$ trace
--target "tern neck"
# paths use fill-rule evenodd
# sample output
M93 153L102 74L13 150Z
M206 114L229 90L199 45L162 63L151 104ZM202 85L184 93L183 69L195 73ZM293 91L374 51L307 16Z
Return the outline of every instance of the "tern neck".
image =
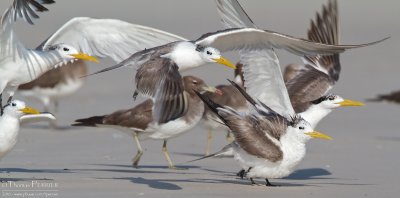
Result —
M19 129L19 117L15 116L5 113L0 117L0 129L1 127L0 133L3 134L2 139L4 135L4 134L8 134L5 136L13 136L13 135L9 133L17 133L18 131L11 130L12 127L13 129L16 125Z
M299 114L303 119L310 123L311 127L314 128L315 128L322 118L323 118L329 114L332 110L333 109L325 108L324 108L318 105L311 105L307 110Z
M281 137L281 148L283 155L282 165L283 163L287 168L289 170L293 170L300 162L304 157L306 152L306 148L305 144L307 140L303 139L303 140L299 139L299 137L290 132L287 132L286 134Z
M188 42L184 41L186 42L180 42L176 44L176 45L170 53L164 56L169 58L175 62L179 68L179 71L183 71L200 66L206 64L206 63L203 59L198 51L196 51L196 47L193 42Z

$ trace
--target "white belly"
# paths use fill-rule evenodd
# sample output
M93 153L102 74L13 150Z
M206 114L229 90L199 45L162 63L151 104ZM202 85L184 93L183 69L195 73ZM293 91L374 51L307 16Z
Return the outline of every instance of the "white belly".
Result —
M283 151L283 160L276 162L272 162L249 154L239 147L235 146L233 150L234 155L234 159L238 162L243 169L247 170L251 167L250 171L247 173L247 177L252 178L258 177L263 178L267 178L269 179L286 177L287 176L294 171L294 169L299 163L303 158L305 154L305 150L300 149L295 151L297 152L289 153Z
M80 79L68 79L66 82L60 83L53 87L44 88L38 87L34 87L33 89L29 90L20 90L19 92L22 96L26 97L30 97L43 101L51 99L59 99L70 95L74 93L80 89L83 85L84 81Z
M159 125L151 124L151 126L145 131L148 132L153 132L147 137L154 139L167 139L179 136L193 128L199 122L201 118L201 115L196 117L196 118L193 122L189 123L186 122L181 118L171 121L165 124Z
M11 124L8 122L5 123L0 121L0 158L1 158L9 152L15 145L17 141L17 138L19 129L19 125L17 124Z

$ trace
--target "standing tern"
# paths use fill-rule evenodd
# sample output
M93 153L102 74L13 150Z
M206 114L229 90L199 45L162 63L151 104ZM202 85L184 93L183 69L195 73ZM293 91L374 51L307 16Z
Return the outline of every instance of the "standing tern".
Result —
M187 111L179 117L175 119L162 124L155 122L154 116L156 105L149 99L130 109L117 111L111 114L81 119L76 120L74 126L104 127L117 129L121 131L126 132L132 135L137 146L138 150L136 155L133 159L133 167L137 168L140 159L143 153L143 150L140 144L139 135L154 139L163 140L162 151L168 163L168 167L172 169L176 168L173 164L167 150L167 140L182 134L188 131L196 125L201 120L204 110L204 105L195 93L195 91L200 92L208 91L209 92L218 92L218 89L207 86L202 79L192 76L183 76L184 93L184 98L186 98L186 103L177 104L179 105L187 105Z
M15 145L17 142L20 125L21 122L35 122L40 121L44 119L55 119L54 116L49 113L41 113L34 109L30 107L26 106L24 102L16 100L11 100L4 108L4 112L2 116L0 116L0 159L4 157Z
M264 103L265 99L259 94L254 98L249 95L238 85L233 82L230 82L236 86L250 104L251 104L253 112L247 113L239 112L229 107L224 107L212 101L204 95L198 94L201 98L214 112L232 132L236 140L229 145L233 148L234 158L246 172L246 176L250 178L252 184L255 184L253 178L260 177L266 179L266 186L275 186L270 183L269 179L280 178L287 176L294 171L295 168L305 156L306 150L305 143L312 138L332 139L330 137L319 132L314 131L310 124L299 116L295 114L291 105L281 107L281 113L276 112Z
M31 82L19 85L18 92L21 96L36 99L44 105L44 112L50 112L50 106L54 106L54 110L53 113L57 114L58 112L59 100L64 98L76 92L84 85L85 78L80 78L87 74L87 64L83 61L79 60L72 63L68 63L67 65L50 70L45 73ZM50 120L50 127L54 129L58 126L56 126L55 120Z

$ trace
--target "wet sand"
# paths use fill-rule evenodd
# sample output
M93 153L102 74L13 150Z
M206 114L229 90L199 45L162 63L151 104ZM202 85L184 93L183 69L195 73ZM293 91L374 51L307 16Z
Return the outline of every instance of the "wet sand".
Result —
M7 197L6 193L24 190L44 190L50 193L57 193L54 197L229 197L257 196L282 197L397 197L400 190L398 186L400 161L399 157L400 145L399 122L400 106L387 103L367 103L366 107L337 109L320 123L317 129L332 136L333 141L311 140L308 145L308 152L304 160L288 178L270 180L281 187L249 186L250 181L240 180L234 174L240 169L231 158L211 159L189 164L183 163L200 156L205 152L206 130L199 127L169 142L168 148L174 162L187 170L166 170L166 162L161 152L162 141L144 141L142 145L145 149L139 169L131 168L131 159L137 150L130 136L110 129L76 128L68 127L75 119L108 113L135 105L132 99L134 70L122 69L88 78L84 87L76 94L62 101L58 118L63 130L48 130L45 123L26 126L21 130L18 144L0 163L1 178L5 181L1 186L2 196ZM357 1L339 1L341 40L345 45L369 42L388 36L393 37L384 43L366 48L352 50L341 55L342 71L339 82L332 92L347 98L362 101L375 95L400 89L398 78L400 71L398 59L400 49L399 2L394 1ZM154 27L190 38L195 39L204 33L222 28L213 1L96 1L58 0L57 4L49 6L50 12L41 14L36 26L18 25L17 33L28 47L34 47L73 16L87 16L101 18L118 18L130 22ZM300 2L274 0L242 2L245 9L259 27L304 38L310 20L326 1ZM202 77L210 85L227 83L225 79L231 77L233 72L219 65L210 65L185 73ZM224 132L216 132L212 148L214 152L225 145ZM282 65L300 61L298 57L279 52ZM101 64L90 64L90 70L94 71L114 64L109 60L103 60ZM10 1L1 1L0 6L3 11ZM32 106L40 108L38 102L26 100ZM36 182L32 188L24 188L20 185L31 185ZM236 60L232 52L229 57Z

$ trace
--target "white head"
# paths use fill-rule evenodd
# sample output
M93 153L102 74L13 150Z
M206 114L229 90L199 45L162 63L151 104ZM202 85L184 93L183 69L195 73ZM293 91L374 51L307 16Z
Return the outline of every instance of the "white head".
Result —
M4 115L8 115L14 117L19 118L24 115L31 114L39 114L39 111L30 107L27 107L24 102L17 100L13 100L4 107Z
M333 109L338 107L353 106L361 106L365 105L361 102L345 99L344 99L338 95L331 94L329 95L323 96L318 99L311 102L313 106L314 105L317 105L323 108L328 109Z
M218 63L226 66L231 68L235 68L235 66L227 60L221 56L220 51L212 47L206 47L199 45L197 45L192 42L177 42L176 46L173 49L170 53L160 56L163 57L169 58L177 64L180 70L183 70L200 66L204 65L208 63Z
M211 47L205 47L200 45L196 45L196 52L197 50L200 54L203 60L204 61L208 63L216 63L224 65L231 68L236 69L236 66L231 63L221 55L220 51L218 49Z
M314 131L314 130L308 122L299 116L294 116L296 117L293 117L288 128L287 133L293 136L294 137L298 140L304 143L313 138L318 138L325 139L329 140L333 138L320 132Z
M65 64L69 62L73 62L73 61L78 59L95 62L98 62L96 58L80 52L78 50L71 46L64 44L56 44L45 48L50 51L56 51L64 60L63 64Z

